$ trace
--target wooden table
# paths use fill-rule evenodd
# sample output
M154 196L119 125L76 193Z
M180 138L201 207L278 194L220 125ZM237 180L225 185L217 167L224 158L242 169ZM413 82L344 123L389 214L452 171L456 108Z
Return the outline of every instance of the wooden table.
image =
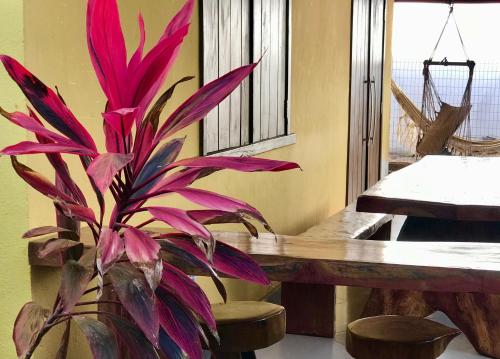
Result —
M223 232L215 234L216 238L247 252L263 267L271 280L281 281L283 285L283 302L287 308L288 332L332 337L334 333L334 296L335 285L341 285L434 293L439 297L449 291L461 293L500 293L500 245L490 245L475 243L418 243L385 241L389 234L391 215L359 213L351 206L298 236L278 236L276 242L273 236L262 234L259 239L251 238L248 234ZM31 241L29 248L31 265L60 266L60 257L39 259L36 254L43 241ZM188 273L201 274L181 263L176 263ZM393 308L404 308L403 301ZM474 300L480 296L475 294Z
M454 242L458 246L469 245L461 242L500 242L500 158L485 158L442 156L427 156L418 162L391 174L369 189L358 198L357 211L408 215L397 241L428 242L439 241ZM423 289L418 291L386 290L373 291L364 315L387 314L397 314L425 316L436 310L444 311L465 333L478 352L496 358L500 358L500 313L500 296L484 294L487 292L471 290L467 294L449 287L447 293L427 292ZM497 245L479 244L487 251L494 252ZM479 258L479 254L471 250L469 256ZM431 249L435 243L421 243Z
M387 176L358 197L357 210L363 212L386 213L422 217L472 221L500 221L500 157L469 157L447 156L426 156L421 160Z

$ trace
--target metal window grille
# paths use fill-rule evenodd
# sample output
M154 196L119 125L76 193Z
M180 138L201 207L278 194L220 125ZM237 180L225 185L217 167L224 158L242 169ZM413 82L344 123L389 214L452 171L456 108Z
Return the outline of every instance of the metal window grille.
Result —
M471 100L472 106L470 117L472 139L485 139L500 138L500 63L477 63L474 72ZM442 101L459 107L467 80L468 69L464 67L453 67L437 66L430 69ZM392 78L413 102L420 109L422 101L423 79L422 73L423 65L421 61L393 61ZM408 129L408 124L412 127L411 121L401 119L403 112L396 100L392 96L391 107L391 126L390 153L398 155L411 155L415 153L415 132Z

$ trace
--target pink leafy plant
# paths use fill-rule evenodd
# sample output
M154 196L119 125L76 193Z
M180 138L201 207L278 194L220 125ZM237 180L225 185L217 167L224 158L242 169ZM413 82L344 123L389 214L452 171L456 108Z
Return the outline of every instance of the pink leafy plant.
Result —
M195 0L188 0L167 26L157 43L148 51L144 50L145 36L144 22L139 15L140 44L128 60L116 0L87 0L87 42L92 63L107 101L102 117L107 152L100 153L92 136L73 114L59 94L48 87L13 58L3 54L0 59L8 73L21 89L31 105L25 113L0 110L5 119L35 134L36 141L24 141L5 148L0 153L11 157L14 170L27 184L52 200L56 210L57 225L31 229L23 237L30 238L51 234L57 236L45 243L39 255L44 256L68 249L70 254L63 265L60 288L51 310L31 301L23 306L15 322L13 336L18 358L30 358L45 334L54 326L66 326L57 358L66 358L70 326L76 324L86 336L94 358L120 358L126 353L139 358L200 358L207 331L216 336L217 329L206 294L185 273L164 259L163 254L197 267L211 276L225 299L225 291L217 273L267 285L268 279L259 266L244 253L222 242L216 242L206 225L221 223L242 223L253 236L259 235L252 220L271 230L261 213L247 203L215 193L190 187L199 179L223 169L247 172L262 171L282 171L297 168L295 163L255 158L214 157L177 159L185 139L172 137L180 130L199 121L225 98L251 73L257 64L242 66L202 87L163 120L159 118L177 86L193 77L186 77L178 81L153 102L169 73L189 28ZM71 176L62 154L79 156L99 203L98 212L89 207L85 195ZM45 154L56 173L55 183L19 162L15 155ZM148 206L148 200L169 194L180 196L204 209L190 210L160 206ZM82 222L90 228L96 246L84 252L79 229ZM154 234L143 227L155 221L166 223L173 230L169 233ZM114 201L108 226L103 223L105 211L104 194L111 191ZM139 212L150 214L150 220L135 226L127 223ZM80 305L105 304L97 310L79 311ZM103 300L102 290L116 293L115 300ZM96 299L82 302L82 295L93 295Z

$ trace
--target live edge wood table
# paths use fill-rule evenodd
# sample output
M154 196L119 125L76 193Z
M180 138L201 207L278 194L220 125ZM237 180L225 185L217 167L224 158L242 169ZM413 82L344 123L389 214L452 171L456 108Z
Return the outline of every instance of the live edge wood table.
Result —
M335 285L342 285L393 290L416 291L441 294L453 293L474 293L472 298L490 298L490 294L500 294L500 245L479 243L430 243L385 241L389 237L392 215L356 212L354 204L298 236L274 236L263 234L257 239L243 233L215 233L216 238L244 251L254 258L263 268L270 279L283 282L283 302L287 308L287 332L333 337L334 333L334 296ZM41 245L41 241L32 241L29 247L30 265L61 266L60 257L39 259L36 254ZM198 275L202 274L189 267L182 267L186 272Z
M408 216L402 228L397 240L417 242L429 249L441 244L425 242L483 242L472 247L467 243L454 243L453 245L464 250L472 260L478 260L483 255L489 256L493 259L496 255L497 245L484 242L500 243L500 158L485 158L442 156L427 156L420 161L391 174L369 189L358 198L357 211L405 215ZM385 314L396 314L425 316L436 310L444 311L466 335L478 352L496 358L500 358L500 296L484 291L455 291L453 283L444 281L442 294L419 287L417 291L393 290L373 290L364 315ZM472 248L482 248L485 253L480 254ZM458 257L453 265L464 265L458 261ZM491 269L499 270L497 265Z

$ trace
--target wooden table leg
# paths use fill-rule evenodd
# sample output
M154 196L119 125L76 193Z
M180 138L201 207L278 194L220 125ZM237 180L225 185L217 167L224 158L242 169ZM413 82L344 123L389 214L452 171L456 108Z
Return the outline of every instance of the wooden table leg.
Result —
M292 283L282 283L281 301L286 310L286 331L290 334L306 335L333 338L335 335L335 286L331 285Z
M362 315L364 316L387 315L407 315L424 317L438 310L446 314L450 319L466 336L478 353L494 358L500 359L500 296L477 293L449 293L423 292L396 290L388 290L374 289Z
M478 353L494 358L500 359L500 296L478 293L445 293L425 292L424 295L427 302L437 310L444 312L467 337Z
M363 312L362 317L367 317L381 315L400 315L421 317L425 317L435 312L435 309L428 304L422 292L415 291L397 290L373 289L367 302Z

